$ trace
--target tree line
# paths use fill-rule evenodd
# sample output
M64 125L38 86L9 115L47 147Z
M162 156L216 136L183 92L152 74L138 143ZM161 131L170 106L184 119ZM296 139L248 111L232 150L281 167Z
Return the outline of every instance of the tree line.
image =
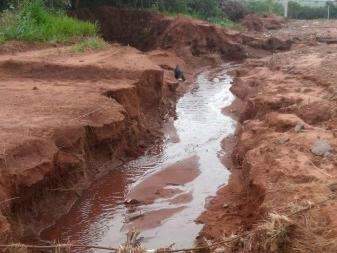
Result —
M247 13L252 12L260 14L266 14L274 13L278 15L283 15L283 7L277 0L43 0L44 4L49 8L54 9L67 9L65 10L89 7L93 7L101 5L108 5L120 8L127 8L150 9L157 10L161 12L174 13L172 14L179 13L190 15L201 19L214 20L229 19L236 22L243 18ZM289 3L289 18L303 19L326 18L328 14L327 10L327 6L315 7L317 6L306 6L290 0ZM26 1L35 1L33 0L0 0L0 11L6 9L15 9L21 4ZM330 18L337 18L337 6L334 4L329 4L329 14Z
M140 8L147 9L153 9L158 10L163 12L182 13L186 13L192 14L206 18L209 17L214 17L220 13L219 4L219 0L44 0L46 6L50 8L73 9L81 8L86 7L92 7L102 5L108 5L116 7ZM0 3L0 9L16 8L21 3L28 0L2 0Z

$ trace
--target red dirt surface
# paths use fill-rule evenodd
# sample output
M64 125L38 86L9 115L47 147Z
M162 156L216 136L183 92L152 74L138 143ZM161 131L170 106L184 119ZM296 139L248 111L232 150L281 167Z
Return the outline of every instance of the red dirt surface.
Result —
M175 51L177 55L189 59L193 56L204 56L206 59L211 54L219 56L224 60L239 60L245 58L246 56L239 32L232 31L198 20L183 17L173 18L164 16L155 12L131 10L122 10L107 6L90 9L81 9L71 14L81 19L94 21L98 21L102 28L103 37L109 41L116 41L120 43L133 46L141 50L146 51L153 50L158 48Z
M174 105L177 97L186 90L201 66L218 63L222 60L240 60L246 57L245 48L240 34L200 21L183 18L174 19L148 12L119 10L107 7L79 10L77 16L84 19L92 19L100 21L104 37L110 41L119 42L126 45L113 44L99 51L76 54L68 47L11 42L0 47L0 91L2 99L0 103L0 201L5 201L0 217L0 241L28 239L38 235L41 230L52 223L69 210L83 190L92 182L106 173L109 168L121 166L127 160L138 156L157 138L161 136L160 128L162 120L168 114L174 114ZM181 87L173 77L173 70L177 63L185 72L188 81ZM172 201L184 202L192 196L186 195ZM161 194L170 194L163 189ZM130 47L132 45L144 51ZM198 174L194 171L190 176Z
M254 14L248 14L242 19L241 24L249 30L247 31L252 31L263 32L269 30L276 30L281 29L284 25L285 27L285 20L281 17L273 15L267 16L261 16Z
M139 156L155 139L161 136L160 130L162 119L174 112L175 99L188 88L196 72L203 66L230 60L243 60L246 56L256 57L291 48L292 43L282 38L275 39L271 36L245 35L203 22L180 17L175 19L149 12L118 10L108 7L102 7L95 9L84 9L72 14L84 19L98 20L102 28L103 36L108 40L126 45L113 44L100 51L77 54L72 53L69 47L35 45L13 42L0 46L0 92L1 96L0 109L0 201L3 206L0 215L0 241L18 241L38 235L41 230L52 223L69 210L83 190L96 179L104 175L109 169L123 165L126 160ZM253 221L261 212L260 205L266 197L264 186L250 181L247 185L253 194L240 199L240 210ZM256 107L250 107L241 114L247 119L263 112L265 102L268 109L289 105L301 98L269 98L265 100L256 98ZM247 64L243 71L254 80L255 75L274 75L274 82L281 86L277 78L283 78L287 81L287 77L266 68L258 71L254 67L268 65L261 60ZM308 109L303 106L299 115L308 124L312 125L323 120L313 112L320 107L311 102ZM242 86L237 88L237 95L246 94L242 100L246 103L250 94L258 94L259 82L250 82L248 93L244 90L248 87L243 77ZM177 63L184 69L188 82L181 86L174 79L172 71ZM248 138L244 145L239 141L237 155L243 157L248 144L256 142ZM295 118L288 119L271 115L272 125L283 119L286 130ZM287 91L292 87L284 87L273 92L281 93ZM302 82L316 82L315 76L306 79ZM190 196L186 195L174 201L186 201ZM165 210L163 216L180 210ZM233 187L231 191L241 193L240 187ZM241 183L240 178L233 177L231 181ZM316 91L315 100L322 94ZM323 111L327 111L330 105L326 104ZM311 87L305 90L309 96ZM250 214L252 205L255 213ZM160 194L170 194L164 190ZM231 198L240 195L235 193ZM247 206L246 201L253 204ZM242 220L237 218L237 224ZM321 137L328 138L328 134Z
M223 252L337 252L336 199L330 194L335 194L337 178L337 129L337 102L336 69L337 45L316 42L314 46L304 38L308 34L299 29L297 35L299 39L291 51L278 53L258 60L247 60L235 73L236 77L232 91L245 106L238 113L241 125L236 134L236 142L232 156L233 163L232 174L229 184L220 190L217 197L212 200L208 209L199 219L206 224L200 235L200 241L204 238L219 243L226 237L238 234L238 238L230 240L217 248ZM318 140L326 141L331 147L331 151L323 157L312 152L313 145ZM315 22L314 30L319 31L321 35L335 38L323 22ZM287 34L299 27L290 23L287 29L279 30L280 34ZM336 25L332 21L329 25Z
M187 79L192 80L194 70L188 67L183 60L169 52L155 51L145 54L133 48L120 46L116 44L97 52L73 54L70 47L59 47L0 55L1 97L1 114L0 198L6 205L2 212L0 228L2 240L13 234L17 238L34 234L68 210L83 188L95 178L106 171L105 162L109 161L109 167L118 166L125 160L139 155L160 133L161 120L171 107L171 98L175 99L176 93L171 92L168 85L175 82L172 71L162 69L159 65L164 63L172 70L178 62L186 71Z

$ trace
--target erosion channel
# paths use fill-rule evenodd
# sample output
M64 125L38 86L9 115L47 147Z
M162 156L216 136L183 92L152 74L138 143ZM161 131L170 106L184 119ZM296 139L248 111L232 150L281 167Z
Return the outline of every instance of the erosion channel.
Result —
M113 170L108 176L92 185L83 195L69 213L57 221L56 225L43 232L41 238L54 241L69 241L85 244L93 244L116 247L125 241L125 232L134 227L140 230L144 245L148 248L158 248L168 246L174 242L176 248L192 246L203 225L194 222L204 210L209 198L214 196L219 187L227 183L229 176L229 172L221 161L226 151L222 149L221 143L224 138L234 134L236 123L232 118L223 114L222 109L230 105L234 99L230 89L232 79L227 73L231 66L225 65L217 69L210 71L205 71L199 74L191 90L180 98L176 106L176 119L170 118L164 125L165 138L147 151L145 155L126 164L122 167Z

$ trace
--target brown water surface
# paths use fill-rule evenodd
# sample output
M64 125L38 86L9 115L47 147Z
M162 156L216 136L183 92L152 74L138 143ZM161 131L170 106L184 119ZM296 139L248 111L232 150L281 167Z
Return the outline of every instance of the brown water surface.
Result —
M125 241L125 234L130 228L135 227L141 230L144 245L148 248L158 248L167 246L175 243L176 248L192 246L202 226L194 221L204 210L205 204L210 197L214 196L219 187L227 182L229 173L219 159L223 154L220 141L235 132L236 122L229 117L224 115L221 110L233 102L234 97L229 90L231 83L231 79L226 73L229 66L224 66L215 73L205 72L199 75L194 88L180 99L177 104L177 119L173 122L175 131L168 131L165 141L152 148L143 156L127 164L124 168L113 171L107 176L87 190L80 200L72 209L70 213L59 220L55 226L45 231L42 236L45 240L72 241L76 243L116 247ZM169 121L164 129L169 129Z

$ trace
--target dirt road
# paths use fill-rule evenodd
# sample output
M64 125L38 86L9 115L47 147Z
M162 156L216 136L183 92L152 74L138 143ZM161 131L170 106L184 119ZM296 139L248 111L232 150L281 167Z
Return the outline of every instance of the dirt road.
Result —
M337 246L335 240L337 235L335 190L337 183L337 137L337 101L336 70L337 44L320 43L320 37L330 42L336 39L337 23L319 21L289 23L288 27L272 33L281 36L287 36L296 42L290 51L277 53L272 56L246 61L235 73L237 77L232 90L238 98L238 104L242 103L242 110L237 113L242 124L236 135L236 144L232 157L234 164L229 184L218 192L218 196L212 201L208 211L201 216L200 220L206 224L200 237L204 237L217 242L225 240L218 248L226 252L337 252Z

